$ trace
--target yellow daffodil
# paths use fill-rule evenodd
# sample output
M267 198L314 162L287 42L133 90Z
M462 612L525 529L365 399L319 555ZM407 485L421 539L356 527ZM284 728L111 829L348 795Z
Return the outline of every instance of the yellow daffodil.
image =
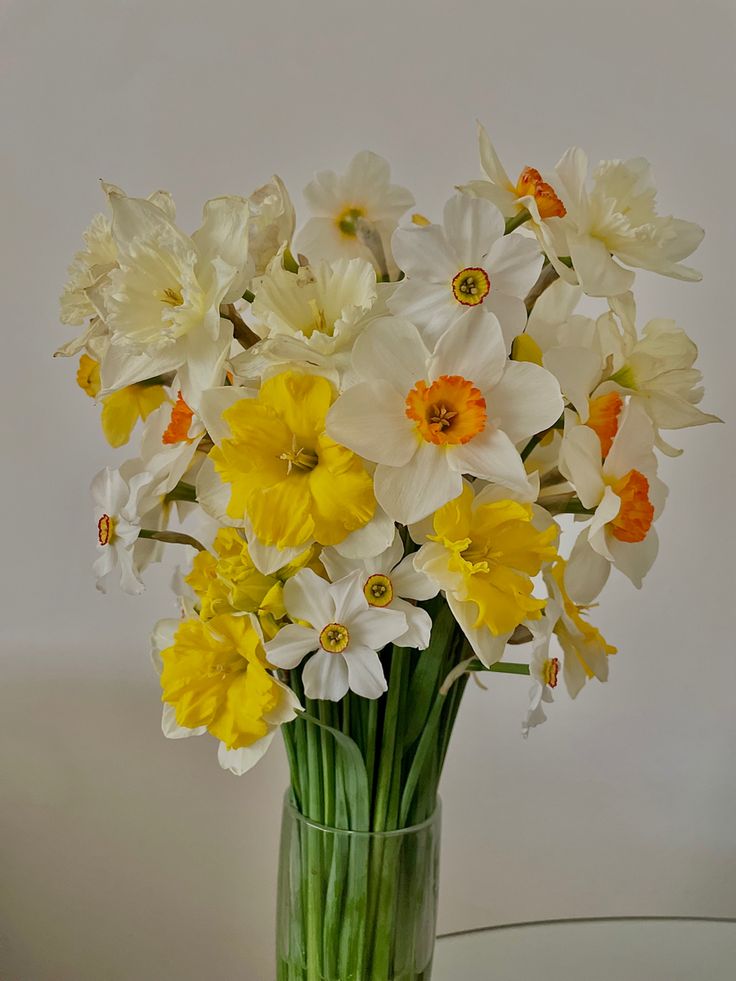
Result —
M118 447L127 443L135 426L139 419L145 421L151 413L166 401L168 397L165 388L158 384L139 383L125 387L104 397L102 401L101 423L104 435L111 446ZM95 399L101 389L99 363L84 353L80 359L77 375L77 384L91 397Z
M270 672L259 632L250 616L222 614L209 620L187 619L177 628L172 645L160 652L163 667L161 675L162 701L174 706L177 724L190 729L204 727L230 750L248 747L270 735L274 727L294 717L291 694Z
M534 597L532 578L537 575L545 564L555 558L558 529L554 524L540 532L532 522L533 510L531 505L513 500L490 500L484 491L476 497L470 485L465 484L461 495L438 510L433 518L433 531L415 557L415 566L437 582L445 592L452 611L478 656L486 663L500 658L507 637L523 621L540 617L546 601Z
M210 457L222 480L232 485L227 514L234 519L249 518L256 537L266 544L284 548L305 546L316 540L324 545L338 544L351 532L366 525L374 515L376 505L370 476L354 453L332 440L325 432L325 417L336 396L332 384L322 377L288 371L266 380L256 398L243 398L222 413L232 435L212 450Z

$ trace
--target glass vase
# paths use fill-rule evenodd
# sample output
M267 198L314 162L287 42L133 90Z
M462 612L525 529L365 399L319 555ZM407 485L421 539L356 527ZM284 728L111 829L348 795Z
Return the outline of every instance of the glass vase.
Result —
M435 938L438 889L440 832L441 822L439 800L431 818L415 826L391 832L357 832L326 827L301 815L288 792L284 800L279 866L277 915L277 981L430 981Z

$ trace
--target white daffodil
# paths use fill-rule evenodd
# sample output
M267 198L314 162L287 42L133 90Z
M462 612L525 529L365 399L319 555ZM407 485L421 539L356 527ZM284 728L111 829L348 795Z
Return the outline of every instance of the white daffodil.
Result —
M553 703L552 691L558 684L559 660L555 657L550 657L549 650L553 620L550 615L551 611L548 602L542 621L534 621L528 625L533 637L529 668L532 681L529 691L529 702L526 716L522 722L522 735L527 739L529 730L545 722L547 717L543 705Z
M346 577L355 572L359 573L363 592L370 607L397 610L405 615L408 626L407 631L395 639L396 645L424 650L429 644L432 622L428 613L407 600L427 600L436 595L439 587L414 566L413 555L404 556L404 549L401 537L396 530L392 544L380 554L370 558L360 559L347 559L334 548L324 549L321 555L322 564L333 582Z
M128 480L117 470L106 468L96 475L92 482L91 491L95 512L99 555L94 564L94 571L97 578L97 588L105 593L107 577L115 568L119 567L122 589L126 592L136 594L142 592L144 587L139 575L144 564L138 547L141 524L141 505L151 481L151 474L139 471ZM141 542L140 545L147 546L149 542ZM147 560L149 550L145 549Z
M218 761L221 767L239 776L251 769L265 755L281 725L293 720L301 706L294 693L287 686L273 678L269 680L274 693L278 695L274 705L264 718L267 728L266 734L249 745L235 749L228 749L226 744L220 740L218 747ZM158 675L162 674L165 666L160 653L174 646L177 632L182 624L182 618L158 620L151 636L151 658ZM191 727L180 725L177 721L175 705L164 701L161 728L164 736L169 739L178 739L207 734L208 729L206 725ZM262 639L262 632L256 616L245 614L258 636ZM184 603L185 609L190 604Z
M203 389L221 383L232 337L232 323L220 318L220 305L241 297L246 280L248 204L244 198L224 197L206 202L202 227L190 237L181 232L161 209L149 201L125 197L115 189L108 190L113 215L112 230L118 252L118 264L93 300L111 335L110 350L101 363L102 386L107 391L135 381L177 369L185 399L193 404Z
M584 291L592 296L616 296L630 289L635 275L628 267L647 269L674 278L690 281L699 281L702 274L681 264L701 243L704 233L698 225L672 217L659 216L655 209L656 192L651 179L650 165L643 157L626 161L614 160L601 162L594 172L592 188L587 187L588 158L581 148L570 148L556 167L568 215L565 219L565 234L575 273Z
M309 569L303 569L284 584L284 603L290 619L302 621L307 625L295 623L283 627L275 637L265 645L269 661L278 668L294 669L308 654L312 655L304 666L302 675L305 697L338 701L350 690L361 696L372 699L378 698L387 688L384 672L377 652L406 633L408 625L404 613L394 609L381 609L369 605L363 590L363 583L360 570L332 584L328 584Z
M614 386L642 406L655 426L657 447L671 457L682 453L667 443L659 436L659 429L673 430L723 421L719 417L702 411L697 406L703 397L702 373L693 367L699 353L697 347L684 330L676 326L673 320L658 318L646 322L639 338L635 325L636 310L632 294L610 299L612 313L599 319L601 338L600 344L610 352L611 367L605 388Z
M314 354L344 369L353 343L367 321L366 316L378 298L375 272L371 264L362 259L339 259L330 263L322 260L313 266L303 266L295 273L284 269L280 253L271 263L266 275L260 280L252 309L255 331L266 340L259 345L259 353L272 356L274 362L300 359L308 362ZM247 353L240 358L247 363Z
M313 262L318 259L361 258L373 263L379 276L393 273L390 245L391 236L400 218L415 203L412 194L405 188L390 183L390 166L384 159L369 151L361 151L352 159L344 175L340 176L332 171L320 171L304 191L304 197L313 214L297 236L296 247Z
M152 475L151 489L163 496L173 490L192 465L206 431L201 419L185 402L179 390L174 404L167 402L149 416L144 427L140 451L143 468Z
M295 227L295 214L294 207L284 184L278 176L274 175L270 181L252 193L248 198L249 215L248 232L248 272L250 278L263 275L272 259L286 246L291 243Z
M537 278L543 260L535 240L516 234L504 236L505 223L503 216L496 206L488 201L463 194L457 194L445 204L442 226L432 224L397 229L392 240L394 255L407 278L398 285L388 304L391 311L410 320L418 327L427 346L433 349L444 332L461 318L480 324L490 312L498 318L508 350L514 337L524 329L527 317L524 298Z
M506 219L513 218L526 209L530 216L528 227L535 233L541 247L562 275L566 276L570 273L558 260L559 255L565 254L566 242L561 220L566 215L566 208L553 184L555 177L542 174L533 167L523 167L515 184L503 166L493 145L484 127L478 124L480 161L487 178L468 182L460 187L463 192L488 200L496 206Z
M657 476L657 462L654 452L654 429L644 410L634 402L624 408L609 450L604 460L600 437L588 425L574 425L565 432L560 451L559 470L574 488L584 507L595 511L591 520L581 533L574 548L567 579L571 594L580 602L589 602L596 597L607 580L612 562L638 589L657 555L658 539L653 523L661 511L666 497L666 487Z
M352 365L360 381L341 395L328 413L326 428L331 437L377 465L374 476L375 497L390 517L403 524L418 521L461 493L463 473L525 490L529 484L516 444L555 424L564 404L555 378L538 365L508 362L498 320L490 313L478 324L463 320L446 332L431 355L413 324L398 318L382 318L367 328L354 345Z

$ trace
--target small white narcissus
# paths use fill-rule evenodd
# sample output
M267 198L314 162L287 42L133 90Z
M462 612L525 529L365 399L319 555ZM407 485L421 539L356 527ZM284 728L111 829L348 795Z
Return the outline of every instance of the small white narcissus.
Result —
M390 183L390 167L386 160L370 151L362 151L354 156L343 175L328 170L317 173L314 179L304 190L304 197L313 215L297 235L295 247L312 262L319 259L362 258L375 263L379 274L392 269L393 263L390 252L390 237L400 218L414 203L413 195L405 188ZM384 255L380 264L375 254L363 241L361 226L376 232Z
M305 697L338 701L350 690L369 699L377 698L388 689L380 659L377 652L407 632L406 616L398 610L374 608L368 605L359 571L331 584L326 582L309 569L303 569L285 583L283 594L286 611L291 619L302 621L309 626L296 623L285 625L265 647L269 663L283 669L292 669L298 666L307 655L312 655L304 666L302 677Z
M140 532L140 520L139 505L152 479L151 473L139 472L126 481L117 469L105 468L94 477L91 486L97 524L98 548L100 553L93 566L97 579L97 588L105 593L105 579L119 565L122 588L125 592L137 594L143 591L144 587L140 579L140 567L136 560L135 552Z
M321 561L333 582L356 572L360 574L363 592L370 607L397 610L405 615L408 627L405 633L396 638L394 642L398 645L422 650L427 648L430 638L432 622L428 613L407 600L427 600L436 595L439 588L426 575L415 568L413 554L405 556L400 534L396 531L392 544L380 554L371 558L347 559L332 547L322 551Z
M537 278L542 260L536 240L519 235L504 235L505 221L497 207L489 201L458 193L445 204L442 224L397 229L392 240L394 255L407 278L400 283L387 303L392 312L408 319L418 327L425 343L432 350L444 332L462 317L479 324L489 312L498 318L508 351L514 337L523 331L527 317L524 298Z
M624 409L616 433L604 458L599 435L587 425L574 425L565 433L560 450L559 470L572 485L585 509L595 509L592 519L582 530L572 551L565 577L566 587L577 603L589 603L596 597L607 580L612 563L627 576L637 588L641 587L643 578L655 560L658 548L658 538L653 524L664 504L667 488L657 476L657 461L653 450L655 429L642 407L631 401Z
M413 324L400 318L379 318L356 341L351 362L359 382L341 395L328 412L326 430L333 439L377 465L374 478L375 497L390 517L405 525L420 520L462 492L462 474L470 474L527 493L528 479L516 444L552 426L562 414L563 402L558 383L548 371L534 364L509 361L497 319L488 313L479 324L461 320L444 334L431 355Z

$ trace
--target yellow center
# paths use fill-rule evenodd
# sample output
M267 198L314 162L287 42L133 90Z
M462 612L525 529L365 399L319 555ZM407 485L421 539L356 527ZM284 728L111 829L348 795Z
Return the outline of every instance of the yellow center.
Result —
M542 672L544 683L551 688L555 688L558 682L559 662L558 658L546 659L543 665Z
M649 481L640 471L633 469L611 485L613 490L619 497L621 502L619 512L609 524L614 537L623 542L634 543L642 541L646 538L654 518L654 508L649 499Z
M550 184L543 180L539 171L534 168L526 167L520 174L516 187L516 192L519 197L531 195L535 198L540 218L545 219L556 217L563 217L567 214L564 205Z
M406 397L406 416L417 423L417 430L424 441L439 445L464 444L484 430L487 418L485 400L479 389L464 377L442 375L428 387L424 381L418 381Z
M482 303L489 293L491 288L489 276L481 267L469 267L458 272L452 281L452 290L456 299L461 305L474 306Z
M161 296L161 301L166 304L172 307L177 307L183 305L183 296L179 288L165 288Z
M388 606L391 602L393 598L393 586L391 580L388 576L381 574L374 574L369 577L364 586L364 594L369 604L374 607L382 608Z
M103 514L98 521L98 543L103 546L110 544L115 535L115 522L113 518L107 514Z
M348 646L349 642L349 633L347 627L338 623L331 623L324 627L319 636L320 644L325 651L329 653L338 654L344 652Z
M349 238L353 238L357 237L358 219L365 217L365 211L362 207L350 206L342 211L338 216L336 220L337 227L343 235Z

